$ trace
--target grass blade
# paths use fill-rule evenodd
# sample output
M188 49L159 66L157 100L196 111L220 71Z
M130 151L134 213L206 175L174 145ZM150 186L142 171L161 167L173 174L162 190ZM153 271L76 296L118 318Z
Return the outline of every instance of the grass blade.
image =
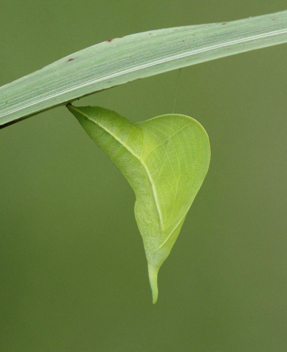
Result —
M273 14L270 14L231 22L179 27L159 30L130 35L123 38L118 38L97 44L61 59L33 73L0 88L0 128L44 110L60 105L86 95L132 81L137 79L151 76L183 67L227 56L287 42L287 10Z

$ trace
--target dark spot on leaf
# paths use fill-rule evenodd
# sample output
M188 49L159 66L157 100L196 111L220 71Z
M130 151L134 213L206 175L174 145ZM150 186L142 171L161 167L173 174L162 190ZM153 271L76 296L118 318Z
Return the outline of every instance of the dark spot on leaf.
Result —
M69 62L74 60L74 58L71 58L67 60Z
M226 23L222 23L222 25L226 25Z
M125 36L120 36L122 37L119 37L112 39L107 40L107 42L111 42L115 39L125 38L123 37Z
M277 18L273 18L272 21L275 21L276 19Z
M185 40L182 40L182 42L185 42Z

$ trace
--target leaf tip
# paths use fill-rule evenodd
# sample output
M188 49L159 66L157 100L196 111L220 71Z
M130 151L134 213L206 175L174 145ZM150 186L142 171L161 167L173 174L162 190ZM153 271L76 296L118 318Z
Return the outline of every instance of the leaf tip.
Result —
M155 265L148 264L148 268L150 287L151 285L152 297L153 303L154 305L157 301L158 297L158 284L157 279L158 275L159 267L153 266Z

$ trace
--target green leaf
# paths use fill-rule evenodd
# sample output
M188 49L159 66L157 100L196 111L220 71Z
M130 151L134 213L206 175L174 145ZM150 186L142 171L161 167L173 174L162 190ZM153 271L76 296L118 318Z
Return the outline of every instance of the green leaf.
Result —
M135 216L143 241L148 264L149 278L153 296L153 303L157 301L158 294L157 281L158 270L169 254L176 240L188 211L203 181L208 170L210 159L210 150L208 136L204 129L196 120L184 115L172 114L159 116L140 123L134 124L115 112L98 107L76 107L68 105L69 110L73 113L88 134L118 167L131 185L136 195Z
M217 23L173 28L149 31L107 41L82 50L57 61L33 73L0 88L0 125L5 126L42 111L92 93L113 87L131 81L207 61L244 52L287 42L287 10L273 14L269 14L226 23Z

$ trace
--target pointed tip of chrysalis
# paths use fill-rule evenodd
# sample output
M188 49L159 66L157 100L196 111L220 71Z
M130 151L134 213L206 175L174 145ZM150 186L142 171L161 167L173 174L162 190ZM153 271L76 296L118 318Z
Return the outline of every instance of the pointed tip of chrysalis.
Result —
M154 305L157 301L158 297L158 284L157 279L158 275L159 267L158 267L148 264L148 268L150 287L151 285L152 297L153 303Z

